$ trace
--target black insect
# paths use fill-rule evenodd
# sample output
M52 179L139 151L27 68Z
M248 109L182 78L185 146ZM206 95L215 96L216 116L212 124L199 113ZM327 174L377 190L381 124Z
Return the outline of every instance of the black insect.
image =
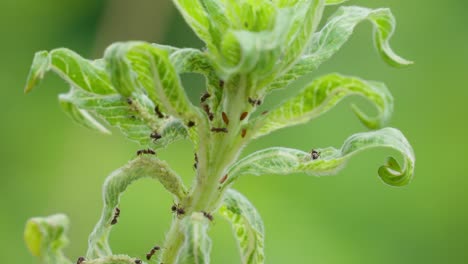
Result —
M137 155L139 156L143 154L148 154L155 155L156 153L156 152L150 149L142 149L144 150L139 150L137 151Z
M220 88L224 88L225 83L224 80L219 80L219 86Z
M242 121L248 116L248 112L243 112L240 116L240 121Z
M194 167L196 170L198 166L198 157L196 153L195 152L194 157L195 160Z
M134 264L142 264L142 261L138 259L137 258L134 262L136 263Z
M313 149L311 152L311 156L312 160L316 160L320 158L320 154L322 153L316 151L316 150Z
M203 103L211 96L208 92L205 92L200 98L200 102Z
M82 264L85 260L85 258L83 257L79 257L76 263L78 264Z
M202 105L204 111L205 111L208 116L210 121L212 121L214 118L214 116L210 109L209 105L205 104Z
M253 99L249 97L248 100L249 103L253 106L258 106L262 104L262 101L259 99Z
M150 260L153 255L159 250L160 250L160 247L158 246L156 246L152 248L150 252L146 254L147 261L148 260Z
M228 133L228 129L226 128L211 128L212 133L213 132L220 133Z
M118 223L118 219L120 215L120 211L121 212L119 208L117 206L115 209L114 216L111 222L111 225L114 225Z
M188 127L190 128L196 125L197 124L193 121L189 121L187 124Z
M131 98L127 98L127 100L126 100L129 105L132 105L133 104L133 100Z
M165 117L163 113L160 111L159 106L155 106L155 110L154 108L156 115L159 117L157 118L161 118L161 119Z
M222 112L222 118L225 124L228 125L229 125L229 119L226 113L224 112Z
M175 203L171 208L171 210L172 212L177 214L178 216L183 215L185 214L185 210L178 204L176 205Z
M151 138L155 141L163 137L162 136L162 135L157 132L154 132L150 134L150 138Z
M248 129L243 128L245 129L242 129L241 133L241 137L244 138L246 136L247 130Z
M203 211L202 212L203 214L208 220L213 221L214 218L213 217L210 213Z

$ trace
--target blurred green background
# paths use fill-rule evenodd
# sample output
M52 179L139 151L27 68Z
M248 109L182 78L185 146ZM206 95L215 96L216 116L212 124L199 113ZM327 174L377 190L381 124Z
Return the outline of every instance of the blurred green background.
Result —
M388 150L376 150L357 155L338 176L318 178L303 175L244 177L234 185L254 203L262 215L266 226L266 247L267 263L314 263L335 264L364 263L468 263L468 196L467 125L468 77L468 2L461 0L434 1L412 0L352 0L350 4L374 7L391 7L399 24L392 45L398 53L417 62L408 69L393 69L383 63L373 49L370 24L361 24L348 44L316 73L302 81L310 80L319 74L333 71L386 82L397 101L391 126L400 128L414 146L417 158L415 179L408 187L394 188L384 185L377 176L376 170L388 154ZM107 137L77 126L62 113L57 102L57 94L67 90L63 82L51 74L35 92L28 96L23 95L23 86L34 52L38 50L68 47L89 58L100 57L105 46L116 40L142 39L182 47L203 47L167 0L117 0L107 1L85 0L0 0L0 111L1 115L0 144L0 254L3 263L36 263L26 250L22 239L23 225L29 217L64 212L70 216L72 223L70 233L71 243L66 252L73 260L85 253L88 235L99 216L101 207L101 186L106 176L132 158L138 146L125 140L119 133ZM171 220L170 208L172 201L158 184L143 180L132 187L123 197L121 220L111 237L115 252L141 256L153 245L161 242ZM254 142L244 151L243 155L268 146L285 146L308 150L314 147L339 146L348 135L365 130L349 110L349 103L357 98L347 100L332 111L309 124L279 131ZM240 263L230 228L226 222L218 218L211 232L214 240L213 263ZM187 142L179 142L160 152L189 183L193 175L191 145ZM196 100L204 86L199 76L184 76L184 82L192 98ZM268 99L265 108L297 90L298 86L277 93Z

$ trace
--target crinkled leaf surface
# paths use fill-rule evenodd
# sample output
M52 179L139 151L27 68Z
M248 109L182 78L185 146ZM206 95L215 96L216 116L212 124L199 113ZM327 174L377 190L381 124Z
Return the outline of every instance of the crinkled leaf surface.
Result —
M182 225L185 230L185 239L183 248L180 254L180 259L178 263L183 264L210 264L210 254L212 243L208 233L210 223L208 219L201 213L194 213L189 217L184 218Z
M286 87L291 82L302 76L311 72L317 69L319 65L326 61L340 49L345 44L352 34L356 26L361 22L368 20L374 25L374 40L378 51L382 58L389 64L393 66L405 66L411 64L412 62L404 59L397 55L390 47L389 41L393 34L396 26L395 18L389 9L372 9L361 7L352 6L350 7L340 7L336 13L330 18L321 30L313 35L307 49L302 56L293 67L271 84L268 89L272 90Z
M241 260L243 264L259 264L264 263L265 259L264 252L264 225L259 213L253 205L241 194L232 189L226 191L223 203L219 211L232 225L233 231L239 247L241 255Z
M284 102L278 107L267 114L258 118L258 124L256 124L255 137L264 135L278 129L307 122L326 112L341 101L344 98L351 95L358 95L370 101L378 109L378 114L373 117L369 117L353 104L353 109L356 114L363 124L372 129L375 129L384 126L390 118L393 111L393 98L389 91L383 83L362 80L358 78L339 75L337 74L331 74L319 78L306 86L299 94Z

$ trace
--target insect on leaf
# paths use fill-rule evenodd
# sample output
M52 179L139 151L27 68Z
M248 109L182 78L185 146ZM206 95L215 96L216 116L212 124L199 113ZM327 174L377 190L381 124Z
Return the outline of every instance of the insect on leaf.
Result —
M385 128L380 130L355 134L349 137L339 150L332 147L314 150L320 155L317 159L312 159L311 153L294 149L277 147L265 149L254 153L235 163L228 171L229 176L222 186L224 189L237 178L243 175L287 174L302 173L319 176L336 174L347 162L351 157L360 152L367 149L379 147L384 147L396 150L402 154L404 159L404 166L400 166L398 162L392 157L388 158L385 164L379 168L378 173L381 179L386 183L393 186L403 186L408 184L411 180L414 173L415 159L413 149L404 136L400 131L394 128Z

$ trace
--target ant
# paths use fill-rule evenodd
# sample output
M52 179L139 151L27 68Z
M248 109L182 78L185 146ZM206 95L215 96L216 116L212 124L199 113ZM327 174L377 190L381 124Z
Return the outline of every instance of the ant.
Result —
M143 154L148 154L155 155L156 153L156 152L150 149L142 149L144 150L139 150L137 151L137 155L140 156Z
M213 132L220 133L220 132L224 133L228 133L228 129L226 128L211 128L212 133Z
M204 216L205 217L210 221L212 222L214 219L213 217L210 213L203 211L202 212Z
M171 208L171 210L172 212L177 214L179 216L185 214L185 210L178 204L176 205L175 203Z
M127 98L126 101L129 105L132 105L133 104L133 100L131 98Z
M138 259L137 258L134 262L136 263L134 264L142 264L142 261Z
M85 260L85 258L83 257L79 257L77 261L77 264L82 264Z
M149 253L146 254L147 261L148 260L150 260L153 255L159 250L162 249L158 246L154 246Z
M193 121L189 121L187 124L188 127L190 128L196 125L197 124Z
M194 168L197 169L198 165L198 157L196 153L195 152L194 159L195 159Z
M209 106L207 104L203 104L202 106L204 111L205 111L208 116L210 121L212 121L214 119L214 115L211 111Z
M162 136L162 135L157 132L154 132L150 134L150 138L151 138L155 141L163 137Z
M311 156L312 160L316 160L321 157L320 156L321 153L313 149L311 152Z
M220 88L224 88L225 83L224 80L219 80L219 86Z
M155 106L155 110L154 108L156 115L159 117L157 118L161 118L161 119L165 117L163 113L160 111L159 106Z
M253 105L251 106L256 106L256 105L258 106L262 104L262 101L259 99L253 99L249 97L248 100L249 103Z
M118 223L118 219L120 215L120 209L117 207L116 206L114 216L111 222L111 225L114 225Z
M203 103L209 98L212 96L207 92L205 92L200 98L200 102Z

